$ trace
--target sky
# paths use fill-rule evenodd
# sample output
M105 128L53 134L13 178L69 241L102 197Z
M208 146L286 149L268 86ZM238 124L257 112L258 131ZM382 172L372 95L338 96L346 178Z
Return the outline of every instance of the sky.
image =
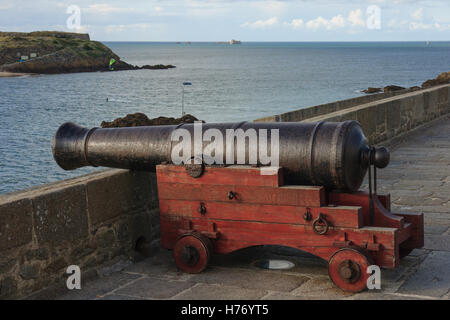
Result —
M99 0L95 1L79 0L62 1L48 0L0 0L0 31L19 31L54 30L78 32L88 32L93 40L106 41L227 41L231 39L246 41L450 41L450 0L444 0L248 0L136 0L132 1L114 0Z

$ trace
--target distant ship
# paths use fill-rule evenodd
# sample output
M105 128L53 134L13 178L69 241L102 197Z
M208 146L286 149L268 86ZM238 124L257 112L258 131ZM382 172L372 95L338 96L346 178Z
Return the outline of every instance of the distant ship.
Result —
M233 39L229 41L229 44L232 45L237 44L241 44L241 41L239 40L235 40Z

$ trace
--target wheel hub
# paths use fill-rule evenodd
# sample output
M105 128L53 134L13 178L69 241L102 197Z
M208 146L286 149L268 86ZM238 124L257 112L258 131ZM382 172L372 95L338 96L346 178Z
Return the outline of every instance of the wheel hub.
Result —
M357 281L360 277L361 273L360 274L360 269L358 264L350 260L344 260L339 264L338 269L338 273L341 278L345 281L349 283L353 283Z
M198 262L199 258L199 253L196 248L195 248L191 246L185 246L182 251L181 255L182 261L186 264L191 266L194 265Z

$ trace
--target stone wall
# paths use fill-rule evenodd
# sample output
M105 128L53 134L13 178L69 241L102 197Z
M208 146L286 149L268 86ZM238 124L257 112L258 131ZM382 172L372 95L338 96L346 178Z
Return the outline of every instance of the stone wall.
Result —
M66 268L73 264L80 266L83 279L96 276L100 271L120 261L134 260L140 256L135 250L137 243L150 242L159 238L159 217L155 173L135 172L124 170L107 170L102 172L83 176L15 193L0 196L0 299L24 297L43 288L53 288L65 290ZM362 125L366 134L372 142L380 142L397 136L450 112L450 84L428 89L400 94L385 94L361 97L320 106L308 111L296 111L264 120L279 121L340 121L352 119L358 120Z
M79 265L82 272L82 279L95 277L100 269L121 261L134 260L138 254L134 250L138 241L141 246L144 240L149 242L159 237L159 219L155 173L136 173L125 170L108 170L100 173L96 173L20 192L0 196L0 299L24 297L42 288L49 287L56 289L65 288L66 270L69 265Z
M263 118L255 120L255 122L268 122L272 121L281 122L302 122L335 121L356 120L360 122L366 135L371 143L377 143L391 139L409 131L419 126L450 112L450 85L442 85L427 89L414 91L404 91L400 94L396 93L374 95L361 97L318 106L294 111L276 116Z
M361 123L364 132L370 143L375 144L392 139L406 133L411 130L442 116L450 112L450 85L443 85L428 89L407 93L400 96L396 96L341 110L327 114L302 120L314 122L319 121L335 121L356 120Z
M297 122L314 117L322 115L326 115L330 113L361 105L375 101L415 91L413 89L409 88L407 89L391 92L366 95L344 100L329 103L300 109L277 115L273 115L257 119L253 122Z

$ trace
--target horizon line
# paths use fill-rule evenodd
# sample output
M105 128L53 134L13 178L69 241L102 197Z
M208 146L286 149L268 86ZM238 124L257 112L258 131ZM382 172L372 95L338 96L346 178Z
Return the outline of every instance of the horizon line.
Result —
M244 43L313 43L368 43L391 42L402 42L406 43L417 42L450 42L450 40L308 40L310 41L305 40L301 41L291 40L238 40ZM170 40L166 41L160 40L97 40L91 39L91 41L119 42L149 42L172 43L210 43L227 43L231 40L201 40L197 41L193 40Z

